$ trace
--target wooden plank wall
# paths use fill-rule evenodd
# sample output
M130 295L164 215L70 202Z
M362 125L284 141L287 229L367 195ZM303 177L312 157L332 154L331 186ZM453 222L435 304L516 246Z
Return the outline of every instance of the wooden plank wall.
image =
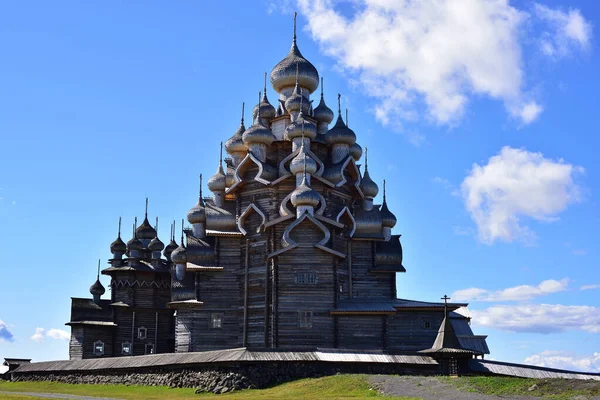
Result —
M395 315L389 317L388 322L388 334L389 338L388 347L391 350L406 351L416 351L430 348L433 344L437 335L438 330L443 319L443 310L438 311L400 311ZM425 328L425 322L430 322L430 328Z
M339 347L350 349L382 349L385 341L383 336L385 316L379 315L354 315L350 316L338 316L338 327L339 337L338 339Z

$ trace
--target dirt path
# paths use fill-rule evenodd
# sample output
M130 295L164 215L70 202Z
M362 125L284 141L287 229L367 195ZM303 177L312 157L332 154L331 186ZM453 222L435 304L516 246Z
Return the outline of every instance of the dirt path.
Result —
M456 388L439 380L434 377L420 376L373 375L368 378L369 383L381 393L386 395L397 396L403 396L419 398L425 400L495 400L499 399L510 400L539 400L539 397L521 396L505 396L487 395L470 392L461 392Z
M27 392L1 391L0 390L0 395L5 394L19 395L26 396L44 398L60 399L81 400L118 400L120 399L97 397L83 396L66 394L52 393Z

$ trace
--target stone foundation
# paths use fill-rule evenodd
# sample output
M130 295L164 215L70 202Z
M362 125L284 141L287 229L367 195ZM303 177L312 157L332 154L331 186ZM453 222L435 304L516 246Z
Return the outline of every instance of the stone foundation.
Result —
M372 363L327 363L326 362L289 362L257 363L248 364L238 363L229 365L188 367L176 370L168 368L150 369L143 371L90 371L46 372L15 373L12 377L13 381L50 381L73 384L115 384L157 386L168 386L174 388L197 388L197 392L227 393L231 391L249 388L263 388L276 384L309 377L318 377L343 373L390 374L410 374L429 375L437 373L437 365L384 364Z

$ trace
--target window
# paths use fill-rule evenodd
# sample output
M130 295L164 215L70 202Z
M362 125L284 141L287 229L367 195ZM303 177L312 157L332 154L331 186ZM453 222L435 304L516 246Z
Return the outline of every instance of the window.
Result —
M299 311L298 314L298 324L300 328L304 328L308 329L312 328L312 322L313 312L311 311Z
M301 285L315 285L317 282L317 276L316 272L300 272L296 273L296 284Z
M423 326L426 329L430 329L431 327L431 322L429 321L424 321Z
M211 313L210 316L210 327L216 329L222 328L223 318L223 313Z
M138 339L142 340L146 339L147 335L147 329L145 327L142 327L138 328Z
M125 355L131 355L132 353L132 347L130 342L126 342L122 343L122 354Z
M154 354L154 344L152 343L147 343L145 346L145 354Z
M101 341L96 341L94 344L94 349L93 354L96 356L100 356L104 355L104 343Z

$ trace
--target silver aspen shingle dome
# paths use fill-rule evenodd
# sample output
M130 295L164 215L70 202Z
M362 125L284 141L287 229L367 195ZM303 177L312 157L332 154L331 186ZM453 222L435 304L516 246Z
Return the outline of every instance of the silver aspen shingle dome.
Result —
M362 147L357 143L353 143L355 144L351 145L349 151L354 160L357 161L362 157L363 152Z
M165 248L163 253L168 259L172 253L178 246L174 239L172 238L170 242Z
M244 144L248 145L255 144L261 144L270 145L275 139L272 133L268 128L264 126L260 116L258 116L255 121L255 123L246 130L242 136Z
M309 174L314 174L318 169L316 161L311 157L308 156L303 145L300 151L297 156L293 158L290 164L290 169L291 173L295 175L304 171Z
M347 127L339 113L336 123L333 128L328 131L325 135L325 140L328 145L339 144L347 144L351 147L356 141L356 134L351 129Z
M105 289L104 287L99 280L99 277L95 282L90 288L90 290L89 290L92 295L96 295L101 296L105 293Z
M230 155L235 152L246 152L248 148L244 143L242 137L246 129L244 125L244 120L242 114L242 119L238 128L234 134L226 141L224 145L226 152Z
M178 264L186 264L187 262L187 252L185 247L182 242L171 254L171 259L173 263Z
M360 187L363 193L366 198L371 198L371 199L376 197L379 191L378 185L371 179L368 170L368 160L367 156L368 150L366 150L365 155L365 171L363 176L361 180Z
M218 168L216 172L209 180L207 184L208 187L211 192L220 191L224 191L226 188L226 177L222 165L221 161Z
M386 201L384 200L383 204L380 211L380 215L382 220L382 226L392 228L396 225L397 221L396 217L395 216L388 208Z
M279 93L284 88L294 86L296 81L296 68L298 71L298 81L300 86L307 89L311 93L315 91L319 84L319 75L316 69L301 53L297 46L296 39L296 21L294 16L294 32L292 45L287 56L276 65L271 72L270 77L270 81L274 89Z
M143 239L151 239L155 237L156 235L156 231L151 225L148 220L146 214L146 216L144 220L140 226L136 229L136 234L138 238Z
M154 237L150 242L148 246L148 250L153 251L151 252L162 251L165 247L165 246L163 242L157 237Z
M305 176L300 185L292 192L291 197L291 202L295 207L302 206L310 206L315 207L320 201L320 197L318 193L307 185Z
M288 125L285 130L284 134L285 140L292 140L303 136L312 140L316 139L317 133L317 128L315 124L305 119L304 113L301 113L296 120Z
M313 111L313 118L320 122L324 122L328 124L333 120L334 116L334 112L325 104L323 86L323 78L321 78L321 96L319 104Z
M127 247L119 235L116 240L111 243L110 248L111 253L124 253L127 249Z

